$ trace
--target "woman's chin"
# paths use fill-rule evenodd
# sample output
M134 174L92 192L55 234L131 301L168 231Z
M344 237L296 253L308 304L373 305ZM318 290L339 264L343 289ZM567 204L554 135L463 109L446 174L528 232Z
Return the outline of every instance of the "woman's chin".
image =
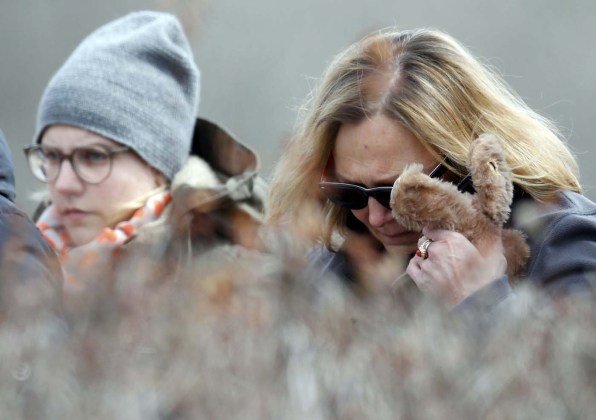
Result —
M413 242L409 241L406 243L383 243L384 248L390 255L403 256L411 255L415 253L418 248L418 234L413 234Z
M383 245L387 252L392 255L409 255L415 253L418 245L418 239L421 233L415 232L407 232L394 236L385 236L379 235L377 238Z
M406 245L384 245L385 248L387 252L388 253L392 255L401 256L405 256L413 254L416 252L417 246L416 244L410 244Z
M101 233L101 229L94 228L76 227L77 228L67 229L67 232L70 239L71 246L76 247L88 244L98 237Z

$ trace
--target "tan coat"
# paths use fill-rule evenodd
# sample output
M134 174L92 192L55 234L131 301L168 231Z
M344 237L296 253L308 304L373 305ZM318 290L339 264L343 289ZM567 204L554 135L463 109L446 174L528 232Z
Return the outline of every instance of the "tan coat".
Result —
M171 275L172 264L178 269L185 266L196 265L198 261L216 263L219 258L232 258L238 254L258 247L259 235L267 193L266 182L258 175L259 161L255 153L237 140L229 133L210 121L198 118L193 139L191 155L184 167L176 174L171 184L172 203L171 209L165 216L141 229L136 238L123 248L140 248L140 258L145 259L148 254L153 261L160 260Z

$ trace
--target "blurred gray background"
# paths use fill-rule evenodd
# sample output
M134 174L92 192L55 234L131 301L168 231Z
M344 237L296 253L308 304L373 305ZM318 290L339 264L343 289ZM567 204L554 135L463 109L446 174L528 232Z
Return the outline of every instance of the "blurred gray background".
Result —
M268 176L281 151L283 142L292 130L298 107L333 56L365 34L383 27L434 27L452 34L479 56L493 65L534 109L554 120L562 129L579 161L586 195L596 200L596 145L592 140L595 124L596 84L594 80L596 65L596 2L592 0L424 0L410 1L386 0L210 0L24 0L0 0L0 126L9 141L16 167L18 204L30 214L35 206L29 195L43 186L28 172L21 148L32 141L37 104L46 83L82 38L99 26L129 11L140 9L164 10L177 14L184 23L202 73L202 88L199 114L219 122L260 153L263 175Z

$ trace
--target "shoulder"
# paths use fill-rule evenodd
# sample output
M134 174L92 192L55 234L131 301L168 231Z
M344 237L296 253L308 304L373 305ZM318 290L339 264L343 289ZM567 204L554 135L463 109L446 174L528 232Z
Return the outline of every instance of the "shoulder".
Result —
M10 237L15 239L24 240L28 242L38 242L40 247L50 247L45 243L41 234L35 225L25 213L19 209L8 199L0 195L0 240L2 244Z
M577 216L579 220L583 220L589 223L594 223L596 220L596 203L582 195L571 191L559 191L552 203L540 205L540 211L536 213L537 218L555 224L562 221L565 222L565 218Z
M515 220L514 225L527 233L530 240L534 241L534 247L542 247L544 241L561 240L574 241L585 237L595 242L596 238L591 238L588 234L596 229L596 204L584 196L570 191L562 191L558 193L555 201L547 204L526 200L515 207L512 216Z
M516 227L524 231L527 236L531 251L531 255L527 270L527 277L534 281L553 289L568 291L579 289L592 289L592 279L596 274L596 204L584 196L570 191L560 191L555 202L547 205L530 202L516 208L513 215L516 219L515 223Z
M10 307L18 306L18 296L27 295L30 302L44 303L60 306L62 282L62 270L57 255L28 216L3 197L0 197L0 268L3 282L0 286L0 312Z

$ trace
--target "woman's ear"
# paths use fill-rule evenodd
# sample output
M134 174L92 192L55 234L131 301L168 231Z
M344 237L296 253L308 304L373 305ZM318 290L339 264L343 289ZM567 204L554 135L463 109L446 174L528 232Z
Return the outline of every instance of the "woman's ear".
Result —
M155 186L158 188L167 185L168 182L164 175L159 171L156 169L152 168L154 173L155 179Z

